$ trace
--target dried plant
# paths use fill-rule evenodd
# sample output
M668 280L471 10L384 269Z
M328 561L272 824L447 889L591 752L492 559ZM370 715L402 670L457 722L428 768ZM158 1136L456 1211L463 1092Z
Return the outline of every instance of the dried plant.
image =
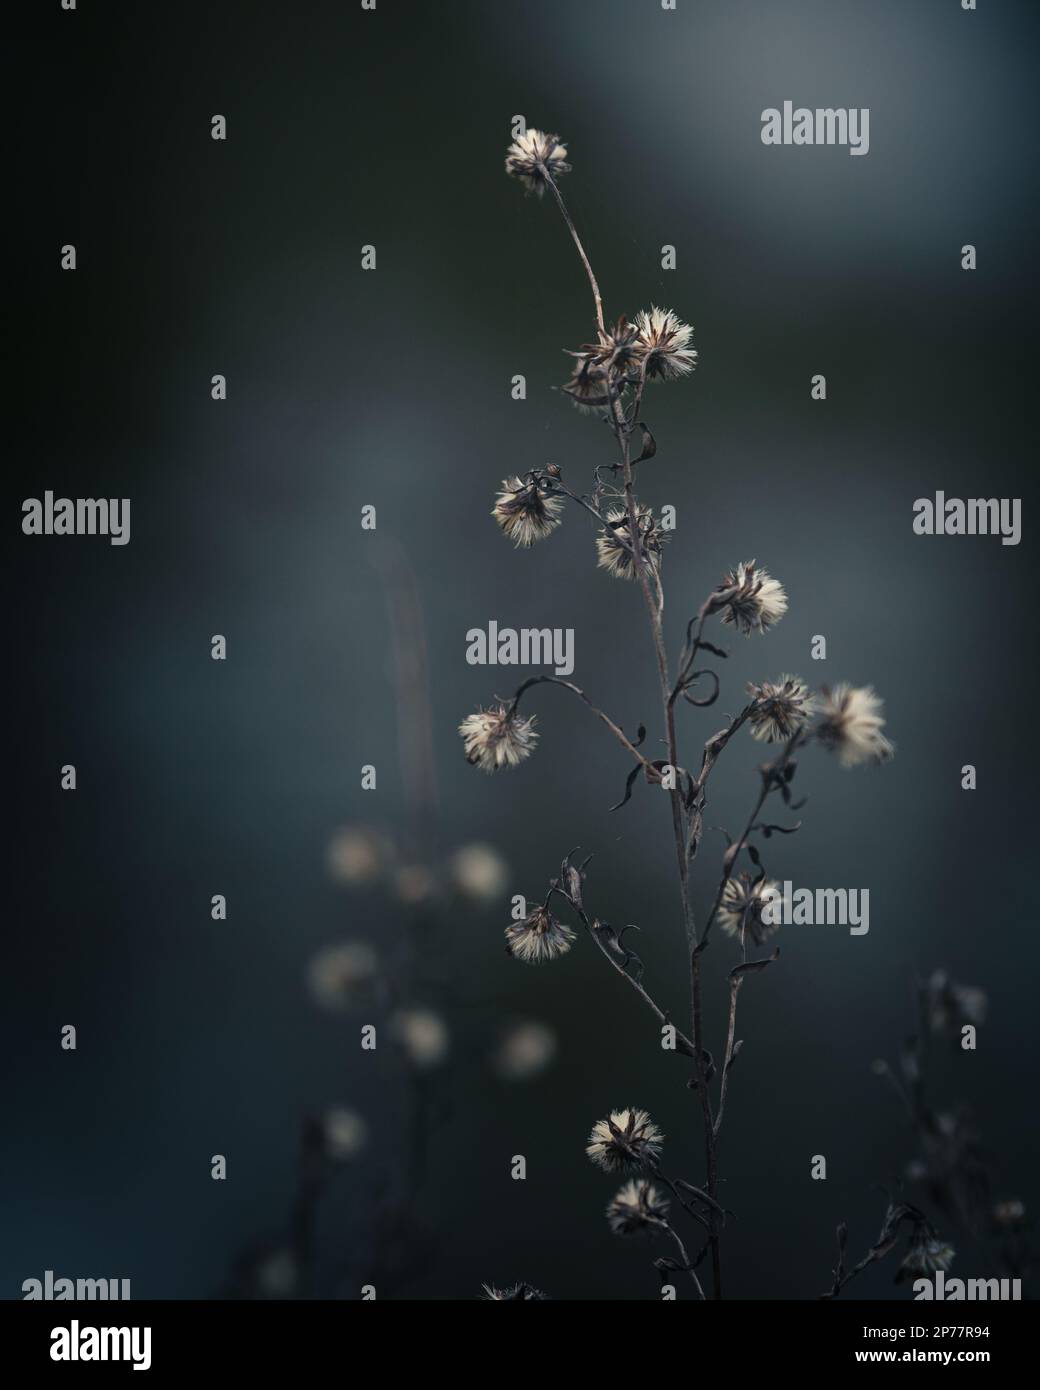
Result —
M884 1260L896 1247L905 1227L909 1230L908 1243L902 1260L896 1270L896 1283L948 1269L954 1257L954 1250L939 1238L922 1211L909 1203L889 1201L878 1237L863 1257L853 1266L847 1267L845 1261L848 1232L847 1224L841 1223L837 1229L838 1258L834 1269L831 1289L823 1295L824 1300L836 1298L849 1282L870 1266Z
M1020 1197L995 1200L996 1166L993 1156L984 1148L968 1107L961 1103L951 1109L936 1110L929 1097L926 1077L932 1046L944 1046L953 1057L965 1057L964 1032L973 1032L986 1016L989 1000L982 989L957 984L944 969L937 969L917 989L918 1031L906 1039L896 1069L883 1059L874 1061L872 1072L891 1081L905 1108L919 1149L916 1157L907 1165L898 1185L919 1189L921 1199L942 1215L944 1223L987 1247L1004 1275L1024 1279L1035 1265L1032 1222ZM844 1221L837 1228L838 1257L827 1298L836 1298L853 1278L894 1251L903 1228L909 1228L908 1244L895 1273L895 1283L948 1270L956 1257L954 1247L939 1236L919 1205L890 1199L879 1235L864 1257L850 1268L845 1264L848 1230Z
M903 1183L920 1193L920 1200L942 1214L943 1222L987 1248L1003 1273L1015 1279L1028 1277L1036 1263L1033 1221L1021 1197L997 1197L999 1176L996 1158L982 1142L971 1108L963 1101L940 1109L932 1102L929 1075L939 1050L958 1060L972 1054L963 1047L964 1032L973 1031L985 1020L989 1002L983 989L959 984L941 967L917 987L918 1030L905 1040L896 1068L880 1058L873 1065L874 1074L889 1080L902 1101L917 1144L917 1152L901 1176Z
M799 824L776 824L762 818L767 801L778 797L790 811L798 755L812 744L829 749L844 766L883 761L894 751L882 732L881 702L871 689L840 685L814 695L796 675L751 685L741 712L705 740L695 771L680 756L677 715L682 707L708 707L717 699L721 681L708 658L723 659L727 653L705 636L714 618L746 637L767 633L787 612L788 598L782 585L754 560L737 563L716 585L688 621L677 659L671 662L664 633L666 532L636 490L637 478L657 453L657 439L643 415L647 384L684 381L696 367L693 330L671 310L654 307L608 322L598 281L559 188L558 178L571 170L560 138L531 129L507 151L506 172L519 178L528 192L551 194L577 249L594 299L594 334L570 353L575 365L562 389L581 412L607 422L617 452L613 460L595 465L589 490L573 489L555 464L507 478L492 513L506 537L519 547L552 542L568 502L594 520L596 563L610 575L637 583L643 596L660 693L664 759L647 756L643 725L631 736L572 681L541 675L525 681L510 699L466 717L459 727L468 761L489 772L515 767L537 752L532 716L520 713L521 698L539 684L557 684L582 700L619 744L630 763L625 789L614 810L627 805L638 778L666 795L674 845L679 908L689 987L689 1035L671 1023L671 1012L653 999L642 984L643 965L619 933L585 907L586 866L566 857L543 902L505 930L511 956L532 964L551 962L571 947L575 934L554 912L569 915L662 1025L674 1051L690 1059L703 1136L704 1172L699 1185L664 1177L660 1167L660 1133L640 1109L619 1110L597 1124L589 1144L589 1156L602 1167L643 1171L618 1193L607 1210L611 1229L622 1235L636 1230L671 1236L680 1255L655 1262L663 1280L675 1270L691 1274L699 1297L705 1297L696 1270L710 1253L712 1296L722 1297L722 1236L727 1214L719 1202L718 1147L733 1067L742 1045L736 1034L738 998L745 980L779 956L749 957L774 930L761 911L772 891L755 838L795 832ZM714 895L700 925L692 902L691 867L700 852L710 780L728 744L745 725L756 739L776 745L776 755L760 766L751 813L736 839L729 839ZM730 1008L720 1064L705 1042L702 997L704 960L716 923L736 943L741 957L726 973ZM665 1187L702 1234L701 1248L691 1257L666 1220L667 1200L651 1179Z
M386 537L374 557L384 588L393 650L400 774L407 812L391 830L367 823L346 824L332 834L325 855L330 880L350 894L380 893L385 904L379 948L357 937L336 940L316 951L306 965L305 984L315 1008L348 1021L377 1024L381 1048L391 1052L399 1101L390 1135L383 1110L370 1122L354 1108L338 1102L300 1119L293 1189L284 1221L240 1252L220 1290L225 1297L273 1299L357 1296L362 1286L373 1286L381 1298L405 1295L435 1263L451 1233L451 1219L431 1197L431 1165L437 1140L460 1120L453 1082L465 1065L453 1044L451 1014L465 1005L471 1030L491 1035L483 1055L467 1047L468 1061L481 1069L480 1082L523 1083L550 1066L557 1048L554 1030L538 1019L506 1019L496 1000L469 1000L461 993L446 939L474 913L489 913L509 882L509 865L493 845L475 841L445 853L437 841L438 798L424 620L419 589L404 550ZM489 1298L544 1298L531 1285L487 1292ZM486 1028L479 1017L477 1004L487 1013Z

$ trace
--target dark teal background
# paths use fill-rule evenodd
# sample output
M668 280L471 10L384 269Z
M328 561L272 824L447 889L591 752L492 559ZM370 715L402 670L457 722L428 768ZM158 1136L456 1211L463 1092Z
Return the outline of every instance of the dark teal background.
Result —
M695 326L700 365L691 380L647 393L660 453L642 476L643 499L679 511L666 565L669 645L726 567L753 555L787 586L791 612L768 638L733 643L718 707L681 713L685 762L740 703L745 682L787 672L878 687L899 753L889 768L846 773L820 754L803 760L804 830L767 848L770 875L800 884L870 888L871 933L789 928L780 962L745 987L723 1152L727 1291L742 1298L812 1297L827 1287L837 1220L865 1250L913 1146L895 1097L869 1070L914 1025L914 980L941 964L991 997L979 1048L939 1073L938 1098L971 1100L1006 1194L1036 1205L1035 511L1032 338L1036 322L1035 5L947 0L681 0L673 14L649 0L324 3L92 4L65 15L54 5L8 44L13 313L8 379L9 910L2 1007L5 1126L0 1290L14 1298L30 1275L130 1277L135 1297L215 1294L240 1250L285 1224L301 1117L333 1100L365 1111L373 1131L367 1158L322 1214L328 1272L345 1250L350 1298L377 1257L365 1222L377 1181L400 1165L405 1087L389 1053L361 1054L355 1024L316 1012L304 984L313 951L345 934L389 948L407 915L379 891L349 895L328 880L324 847L342 822L403 822L387 609L368 551L396 537L420 580L429 642L440 809L425 823L441 850L486 838L510 860L513 890L535 896L572 845L594 853L587 899L601 917L640 924L648 986L682 1014L685 985L667 811L645 787L612 815L629 764L578 704L551 687L533 694L543 740L531 763L493 780L467 767L455 729L460 717L522 678L465 665L465 630L498 623L575 629L578 681L624 725L658 727L656 681L639 593L597 572L588 520L577 513L536 551L513 552L487 516L500 478L553 460L578 487L612 454L606 431L553 392L592 326L589 291L560 219L502 174L513 114L563 135L574 167L564 186L613 315L664 302ZM537 973L503 957L507 904L418 930L421 991L449 1016L453 1060L433 1085L440 1120L419 1204L442 1240L402 1296L473 1298L482 1283L527 1279L561 1298L654 1297L650 1253L612 1240L601 1213L614 1186L583 1157L588 1127L614 1105L645 1104L666 1132L671 1169L698 1175L698 1120L678 1062L660 1058L653 1022L586 944ZM44 492L132 497L132 543L22 537L20 502ZM912 503L937 491L1023 498L1023 544L913 536ZM870 108L870 154L762 146L760 112L784 102ZM502 1019L542 1017L561 1037L557 1064L523 1088L493 1082L484 1061ZM738 739L715 783L707 821L735 829L751 804L758 747ZM730 954L720 938L706 962L710 1045L720 1047ZM722 836L709 833L695 879L701 914L714 888ZM952 1233L964 1277L993 1275L986 1252ZM891 1270L864 1275L861 1296L890 1297ZM378 764L379 792L360 791L360 765ZM58 247L73 241L77 272L58 272ZM228 635L229 661L209 660L213 632ZM64 762L80 770L75 794L57 789ZM228 1182L210 1181L209 1157L228 1155ZM808 660L812 635L827 635L827 663ZM78 1051L59 1050L61 1025L78 1026ZM215 892L229 897L228 922L209 920ZM227 115L228 141L209 139L212 113ZM978 766L978 791L960 791L960 768ZM808 1179L815 1153L828 1156L827 1182ZM508 1177L514 1153L528 1156L528 1181ZM825 405L808 396L815 372L829 380ZM378 532L358 526L365 503L378 506ZM959 268L965 242L978 246L978 271ZM378 247L378 270L359 270L364 243ZM228 375L228 401L208 396L216 372ZM662 244L677 246L678 270L660 270ZM513 374L527 376L527 402L509 399Z

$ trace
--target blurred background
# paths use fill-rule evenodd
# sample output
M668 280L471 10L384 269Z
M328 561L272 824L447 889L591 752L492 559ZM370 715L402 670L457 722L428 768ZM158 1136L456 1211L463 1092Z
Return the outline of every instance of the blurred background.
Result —
M785 673L877 686L899 754L888 768L847 773L821 754L801 762L802 832L766 845L769 875L801 885L870 889L870 934L788 927L779 962L744 987L722 1155L727 1294L743 1298L814 1297L829 1287L836 1222L848 1220L852 1257L867 1250L917 1148L896 1094L870 1067L916 1027L916 985L939 966L989 998L975 1054L940 1048L929 1079L939 1109L971 1104L998 1198L1037 1202L1035 794L1032 369L1022 348L1036 318L1033 60L1040 14L1024 0L963 12L956 0L678 0L564 0L268 4L98 4L37 17L6 46L16 184L8 478L10 915L4 986L3 1296L34 1275L131 1278L134 1297L197 1298L232 1293L459 1298L524 1279L562 1299L656 1298L655 1250L611 1238L602 1211L616 1185L583 1156L590 1125L614 1106L644 1105L666 1133L667 1169L701 1181L698 1118L681 1059L661 1056L655 1023L587 942L538 971L503 955L511 895L540 895L568 849L594 854L585 895L597 916L638 925L649 990L685 1018L684 965L667 807L644 786L615 813L629 762L575 700L551 686L532 693L542 745L521 769L490 779L465 764L456 724L527 674L466 665L466 629L499 625L574 628L577 681L624 726L658 728L656 678L640 593L596 570L591 523L578 512L533 552L514 552L487 515L502 477L555 461L576 488L612 453L604 427L579 415L557 389L593 327L590 292L554 206L525 196L501 169L514 115L564 137L574 168L564 187L613 316L660 302L696 326L697 373L646 398L660 450L641 478L642 498L679 514L666 562L669 646L726 568L753 555L786 585L791 611L773 634L729 646L719 705L680 713L685 763L741 703L745 683ZM20 503L44 493L131 497L132 542L22 537ZM762 146L760 112L784 102L870 109L870 153ZM915 537L911 504L934 494L1022 497L1024 539ZM761 748L740 737L716 773L706 821L736 831L751 806ZM707 1042L721 1051L732 949L720 936L706 959ZM995 1275L992 1250L931 1208L966 1277ZM701 915L715 890L723 838L709 830L694 878ZM857 1297L898 1296L889 1263L862 1276ZM381 1027L377 1052L361 1052L361 1024ZM57 270L63 243L79 248L75 274ZM827 403L810 401L812 374L827 375ZM78 790L59 791L63 763L77 765ZM211 634L227 636L227 662L210 660ZM978 246L978 270L961 271L960 246ZM227 116L228 141L210 140L212 114ZM361 765L377 765L378 790L361 790ZM963 764L978 767L978 790L960 790ZM213 374L227 375L227 401L209 398ZM827 636L827 662L808 659L815 634Z

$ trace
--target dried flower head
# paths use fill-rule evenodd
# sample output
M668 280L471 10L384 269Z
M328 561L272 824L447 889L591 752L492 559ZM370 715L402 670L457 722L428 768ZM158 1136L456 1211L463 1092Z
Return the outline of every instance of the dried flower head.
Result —
M369 1127L363 1117L355 1111L342 1107L332 1107L325 1112L322 1122L322 1134L326 1153L335 1161L345 1161L357 1155L366 1145Z
M538 906L521 921L511 923L505 930L507 954L525 963L538 964L552 960L569 951L576 935L571 928L554 917L545 906Z
M438 1065L447 1055L449 1044L448 1030L442 1018L431 1010L420 1008L400 1009L391 1016L390 1025L392 1035L403 1049L411 1063L418 1068L428 1068Z
M571 167L567 162L567 149L561 142L558 136L530 128L509 146L505 161L506 174L518 178L528 192L542 196L547 185L547 174L554 180L559 176L570 171Z
M493 708L479 711L466 717L458 728L464 742L466 759L471 763L490 773L505 767L515 767L531 755L538 741L538 734L534 731L535 716L521 718L512 707L500 705Z
M606 371L595 362L588 354L574 354L577 358L575 368L568 382L561 389L571 397L574 403L583 413L588 414L598 408L605 408L609 403L606 385Z
M547 1295L529 1284L519 1283L512 1286L501 1288L489 1285L483 1285L483 1301L534 1300L548 1300Z
M277 1299L290 1297L297 1286L300 1272L297 1260L292 1250L285 1248L269 1249L259 1256L253 1271L258 1292L261 1297Z
M367 885L380 878L392 854L392 848L383 834L368 826L344 826L335 832L328 845L327 864L331 877L339 882L351 885Z
M856 688L844 682L832 688L822 687L819 705L821 718L816 730L817 736L823 745L837 754L840 764L845 767L886 761L894 752L894 747L881 732L885 722L881 714L883 703L871 687Z
M688 375L694 368L698 354L690 345L693 330L672 311L652 306L649 311L644 310L637 314L635 324L642 353L647 378L674 379Z
M783 586L752 560L739 564L726 575L714 593L711 611L722 611L722 622L734 625L747 637L754 631L764 632L781 619L787 610L788 602Z
M754 703L748 718L753 736L760 741L775 742L786 741L805 725L813 713L814 701L806 683L797 677L783 675L778 683L749 684L748 692Z
M367 943L351 941L324 948L313 957L308 966L308 979L312 993L319 1004L330 1009L342 1009L353 1003L359 1003L368 998L378 970L378 960L375 950Z
M529 547L537 541L550 535L560 524L562 501L546 491L544 485L532 478L526 482L515 476L503 480L502 487L491 514L507 537L519 548Z
M922 1224L914 1230L906 1255L896 1270L896 1282L901 1282L907 1278L931 1275L940 1270L947 1271L956 1255L952 1246L938 1239L928 1227Z
M523 1081L538 1075L552 1061L557 1049L557 1040L555 1032L545 1024L535 1021L529 1021L515 1024L506 1035L495 1057L495 1069L500 1077L509 1081Z
M762 878L755 880L746 872L728 879L723 891L718 912L718 920L721 927L727 934L740 939L743 933L755 946L760 946L778 928L779 922L764 920L764 910L775 894L781 893L777 882Z
M437 895L439 887L436 875L424 864L405 864L398 867L394 875L394 890L397 897L401 902L414 906L431 899Z
M623 507L608 511L607 525L601 529L596 538L597 564L615 577L634 580L638 575L630 545L631 529L627 511ZM649 506L639 506L637 514L638 525L643 554L649 566L655 570L660 560L662 535L658 528Z
M450 866L451 880L456 890L463 896L479 903L492 903L503 894L508 883L508 868L504 859L492 846L480 842L462 846L452 857Z
M997 1202L993 1208L993 1218L996 1224L1001 1227L1014 1230L1021 1226L1025 1222L1026 1209L1021 1199L1014 1198Z
M622 1186L609 1203L606 1209L607 1220L612 1233L621 1236L648 1234L666 1222L669 1210L669 1202L652 1183L645 1179L633 1179Z
M944 970L937 968L920 991L922 1008L929 1030L936 1035L959 1040L964 1025L980 1025L985 1019L988 1003L987 994L979 988L962 986L954 982Z
M623 385L628 371L640 363L645 353L637 326L622 315L610 328L598 330L596 343L584 344L579 352L572 354L581 362L585 362L607 374L609 379L619 386Z
M647 1112L641 1109L627 1108L611 1113L608 1119L597 1121L591 1132L586 1150L588 1156L595 1165L612 1172L636 1169L654 1168L659 1156L664 1136L656 1125L652 1123Z

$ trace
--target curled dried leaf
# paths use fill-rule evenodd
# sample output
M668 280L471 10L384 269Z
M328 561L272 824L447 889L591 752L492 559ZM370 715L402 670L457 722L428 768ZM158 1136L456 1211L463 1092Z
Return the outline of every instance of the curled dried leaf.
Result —
M747 974L759 972L779 957L781 948L776 947L770 956L758 960L745 962L734 967L728 975L731 980L740 979Z

